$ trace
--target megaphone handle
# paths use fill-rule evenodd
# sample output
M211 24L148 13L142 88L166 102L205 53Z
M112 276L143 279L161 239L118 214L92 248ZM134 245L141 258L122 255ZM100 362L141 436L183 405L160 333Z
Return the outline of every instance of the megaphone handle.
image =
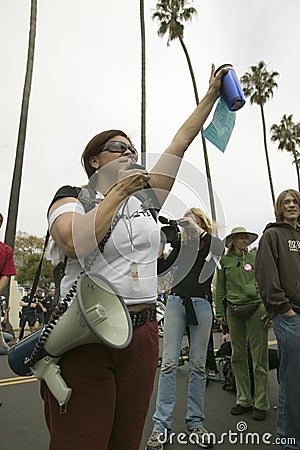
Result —
M61 371L60 366L55 363L60 359L56 358L45 357L37 362L31 369L36 378L45 381L49 389L58 402L61 408L61 412L65 412L66 408L66 405L69 400L72 393L72 389L68 387L61 375Z

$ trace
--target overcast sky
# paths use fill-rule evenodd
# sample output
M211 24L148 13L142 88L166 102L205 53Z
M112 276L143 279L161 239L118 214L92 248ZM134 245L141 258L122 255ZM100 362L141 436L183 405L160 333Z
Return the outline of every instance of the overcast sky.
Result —
M47 226L46 215L48 205L58 187L65 184L80 185L87 181L80 163L80 156L86 144L93 135L105 129L120 128L129 134L138 149L140 148L140 53L139 0L102 1L98 0L40 0L38 5L36 47L17 230L40 236L45 235ZM185 27L184 40L190 54L197 82L200 98L206 93L211 64L232 63L239 77L261 60L265 61L269 70L277 70L280 75L273 99L266 104L265 113L268 131L272 123L279 123L284 114L293 114L295 122L300 121L299 46L300 0L195 0L192 4L197 10L199 16ZM248 103L236 114L236 124L227 148L224 154L208 142L210 169L218 204L218 223L221 236L228 234L233 227L241 225L260 235L266 223L274 220L263 142L262 127L259 106ZM167 37L160 39L157 34L158 24L151 19L156 4L156 0L145 0L146 42L147 152L158 155L167 147L179 127L196 106L186 59L178 41L173 42L167 48ZM0 53L1 57L0 92L0 132L1 166L0 210L6 219L13 171L26 63L30 13L30 0L0 0ZM193 173L192 186L188 185L185 174L173 193L180 201L178 217L190 206L205 207L207 195L204 177L205 170L201 140L198 136L186 153L184 170ZM289 154L278 150L268 134L268 145L275 192L276 197L284 188L297 188L296 171ZM0 240L4 238L5 222L0 232ZM211 123L211 115L204 126Z

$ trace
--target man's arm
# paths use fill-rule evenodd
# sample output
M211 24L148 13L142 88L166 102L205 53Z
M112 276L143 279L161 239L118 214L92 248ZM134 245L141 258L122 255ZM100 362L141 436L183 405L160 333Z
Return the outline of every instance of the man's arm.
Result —
M10 277L10 276L3 275L2 277L1 275L0 282L0 295L1 295L5 288L9 285Z
M295 314L284 291L281 286L280 277L277 264L278 255L276 237L267 232L265 232L259 243L258 249L255 260L255 275L259 288L261 296L265 305L268 310L268 306L279 313L287 315L293 315Z
M20 306L25 307L36 308L37 305L36 302L32 301L33 302L27 302L23 300L20 300Z
M44 313L48 311L47 310L43 303L41 302L43 301L39 301L38 304L39 305L41 309Z

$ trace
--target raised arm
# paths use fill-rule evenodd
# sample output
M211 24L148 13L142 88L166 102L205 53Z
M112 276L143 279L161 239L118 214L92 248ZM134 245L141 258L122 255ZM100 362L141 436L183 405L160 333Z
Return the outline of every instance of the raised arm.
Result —
M197 107L176 133L169 147L166 149L153 168L150 173L150 186L164 191L169 192L173 185L183 157L186 150L201 130L207 118L211 111L214 104L218 98L222 76L229 70L227 69L223 69L214 77L215 67L216 66L212 65L208 90L204 97L200 102Z

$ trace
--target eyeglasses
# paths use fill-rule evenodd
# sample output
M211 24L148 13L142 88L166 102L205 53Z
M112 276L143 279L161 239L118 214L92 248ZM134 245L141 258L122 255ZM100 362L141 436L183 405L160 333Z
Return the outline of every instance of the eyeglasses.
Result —
M122 142L118 141L109 141L105 146L101 152L106 151L108 151L114 153L124 153L128 148L133 155L135 160L139 159L138 158L138 153L136 149L131 145L128 145Z

